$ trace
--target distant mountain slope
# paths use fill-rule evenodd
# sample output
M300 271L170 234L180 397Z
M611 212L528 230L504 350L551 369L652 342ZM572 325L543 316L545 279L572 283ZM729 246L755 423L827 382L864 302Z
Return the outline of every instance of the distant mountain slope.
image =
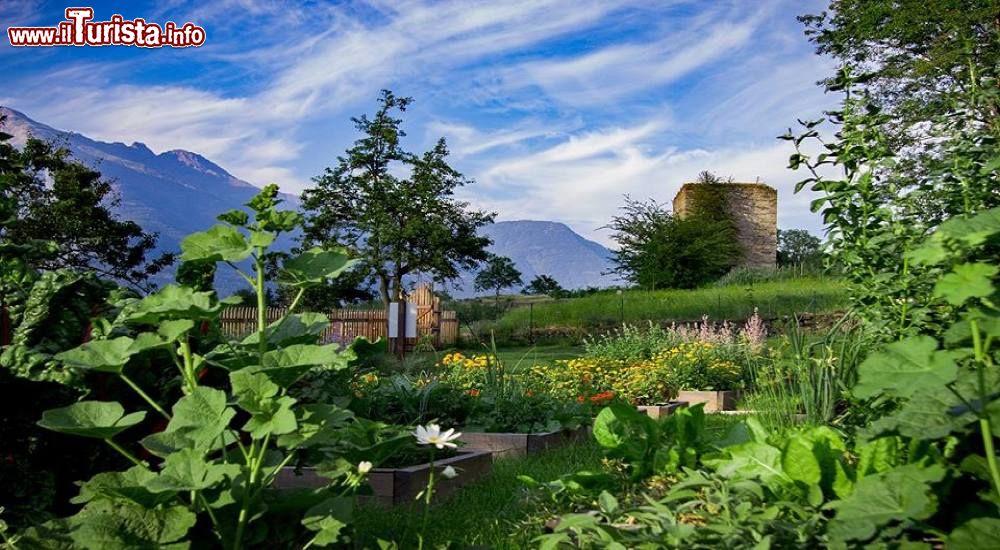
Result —
M495 254L511 258L521 273L523 282L527 284L538 275L548 275L554 277L564 288L571 289L612 286L619 281L614 277L602 274L609 269L611 252L601 244L588 240L576 233L565 224L551 221L518 220L497 222L483 229L482 233L495 241L489 250ZM474 273L465 273L453 293L461 298L477 294L473 289ZM519 289L510 289L511 293L521 290Z
M216 222L215 216L225 211L240 207L259 190L256 186L232 176L225 169L196 153L182 150L172 150L157 155L142 143L125 144L96 141L81 134L59 130L33 120L18 111L0 106L0 115L7 116L2 130L14 136L13 143L19 147L31 136L55 142L68 148L76 159L100 171L104 177L111 180L121 199L118 214L159 235L158 247L162 251L178 251L181 239L189 233L206 229ZM512 258L526 283L539 274L551 275L567 289L611 285L616 280L601 273L609 267L609 251L600 244L584 239L562 223L520 220L499 222L484 228L483 233L494 241L491 252ZM220 269L215 283L222 294L228 294L247 285L238 275L227 269ZM474 273L462 276L460 296L472 295ZM297 207L300 201L293 195L283 195L287 207ZM160 284L172 280L172 270L156 280ZM276 243L286 249L293 243L289 236Z
M178 251L181 239L189 233L206 229L216 222L215 217L225 211L241 207L260 189L235 177L222 168L196 153L180 150L168 151L157 155L142 143L125 144L100 142L77 133L61 131L35 121L20 112L7 108L0 108L0 115L7 116L2 130L13 135L14 146L22 146L29 136L52 141L68 148L76 159L98 170L111 182L122 200L117 212L122 217L136 222L145 230L159 234L158 248L162 251ZM246 286L245 282L230 270L220 269L216 281L221 292L228 293ZM286 205L293 207L298 205L297 197L285 194ZM172 280L172 271L160 278L159 282ZM287 238L278 245L288 246L291 242Z

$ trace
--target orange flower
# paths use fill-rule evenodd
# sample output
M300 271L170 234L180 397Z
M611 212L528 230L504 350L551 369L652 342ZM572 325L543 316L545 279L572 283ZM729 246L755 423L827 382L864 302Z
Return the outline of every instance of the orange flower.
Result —
M576 401L579 403L583 403L587 400L586 399L584 396L580 395L581 396L577 396Z
M526 396L528 397L532 397L536 394L535 393L534 391L529 389L529 390L526 391Z
M476 388L471 388L473 389L469 389L467 393L471 396L473 397L477 397L479 396L481 392L480 390Z

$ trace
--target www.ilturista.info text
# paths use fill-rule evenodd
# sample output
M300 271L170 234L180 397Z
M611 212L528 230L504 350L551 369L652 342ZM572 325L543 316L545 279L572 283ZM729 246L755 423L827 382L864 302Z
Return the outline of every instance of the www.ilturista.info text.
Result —
M151 48L164 47L198 47L205 43L206 35L205 30L201 27L189 22L179 26L172 22L168 22L163 25L147 22L141 18L127 20L117 14L113 15L109 21L93 21L94 13L93 8L66 8L65 13L66 20L53 27L8 27L8 35L11 46L98 46L121 45Z

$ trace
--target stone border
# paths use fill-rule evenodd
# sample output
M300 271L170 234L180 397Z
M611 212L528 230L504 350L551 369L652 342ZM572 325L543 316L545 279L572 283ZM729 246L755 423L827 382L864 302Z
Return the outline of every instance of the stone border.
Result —
M466 448L473 449L485 449L493 452L495 457L520 457L541 452L547 449L553 448L584 439L590 435L590 429L586 425L575 430L565 431L566 430L536 433L467 432L463 432L460 440L465 443Z
M738 390L712 391L683 390L678 393L677 400L688 402L690 407L701 403L705 403L704 410L707 413L736 410L737 402L743 393Z
M430 470L430 463L426 463L413 466L398 468L373 468L368 475L368 482L374 494L361 496L361 500L387 506L414 503L417 495L426 488ZM481 479L492 471L492 454L489 450L463 449L455 456L435 461L435 467L438 471L435 487L434 502L444 501L457 489ZM301 468L297 474L295 467L284 467L276 477L273 485L280 489L311 489L325 487L330 481L320 476L313 467ZM452 479L448 479L440 475L440 470L452 465L458 472L458 476Z
M686 401L669 401L671 402L653 405L643 405L637 406L638 410L646 414L650 417L657 420L668 416L678 409L684 407L688 407L689 403Z

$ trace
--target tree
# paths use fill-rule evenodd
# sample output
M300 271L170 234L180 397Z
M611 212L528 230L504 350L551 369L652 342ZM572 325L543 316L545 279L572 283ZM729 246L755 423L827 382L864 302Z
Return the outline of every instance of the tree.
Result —
M792 229L790 230L778 230L777 239L778 243L777 260L779 266L811 264L818 263L822 256L821 245L822 241L805 230L801 229Z
M715 213L703 216L696 212L683 219L675 217L662 205L653 200L639 201L626 196L622 213L614 217L607 227L613 232L611 238L619 244L612 259L614 265L611 272L640 287L648 289L667 288L691 288L719 278L737 264L740 254L734 227L728 218Z
M500 294L502 290L523 284L520 271L516 267L511 259L501 256L491 255L487 261L485 267L478 272L475 278L474 287L476 291L482 291L491 290L495 292L495 304L499 312L499 306Z
M37 139L29 138L21 151L9 143L11 135L0 132L0 203L4 204L5 215L0 214L0 240L23 245L42 242L53 243L46 253L32 258L32 268L48 271L63 268L95 272L141 290L150 290L149 278L173 262L173 256L167 253L149 260L156 246L156 235L144 232L138 224L118 218L112 211L119 203L110 182L101 178L101 173L71 159L68 151Z
M524 289L525 294L540 295L547 295L553 297L560 297L565 294L565 290L553 277L543 274L535 277Z
M455 190L472 182L447 164L448 148L443 138L420 157L402 149L400 140L405 134L400 128L402 121L393 114L405 112L413 99L397 96L384 89L378 101L378 109L371 119L365 115L351 119L362 137L337 160L337 165L314 179L316 186L304 191L302 205L308 216L302 240L303 247L340 245L348 247L362 261L359 270L376 281L381 299L385 305L402 297L404 280L407 275L423 273L442 281L457 278L461 271L474 268L488 257L486 250L491 241L479 235L477 230L493 221L495 214L470 209L468 203L453 199ZM397 176L406 169L410 170L408 179Z

